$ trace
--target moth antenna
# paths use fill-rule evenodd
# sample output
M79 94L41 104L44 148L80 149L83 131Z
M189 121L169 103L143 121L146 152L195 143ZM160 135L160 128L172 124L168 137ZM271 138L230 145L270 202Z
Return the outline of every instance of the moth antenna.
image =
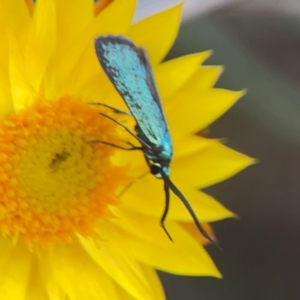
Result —
M168 183L164 178L164 182L165 200L165 206L163 214L160 222L162 227L167 235L172 242L173 240L169 233L165 227L164 222L167 216L169 210L170 200L170 192L168 184Z
M220 249L222 249L221 248L217 242L217 241L212 238L205 230L201 224L193 209L188 201L185 197L180 191L173 183L167 175L163 174L163 177L168 186L174 193L182 202L190 214L194 221L198 229L204 237L210 241L213 244Z

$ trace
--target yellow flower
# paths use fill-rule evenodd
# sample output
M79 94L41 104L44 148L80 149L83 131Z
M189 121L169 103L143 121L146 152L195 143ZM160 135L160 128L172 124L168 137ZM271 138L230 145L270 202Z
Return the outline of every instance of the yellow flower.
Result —
M108 80L98 63L93 46L95 36L103 34L124 34L148 50L174 142L174 161L171 166L172 178L186 196L209 232L209 222L234 215L209 196L197 190L227 178L251 164L253 160L224 146L217 141L193 135L207 126L230 107L244 93L212 88L222 69L218 67L198 67L211 54L207 52L190 55L164 63L160 63L175 39L180 19L180 5L132 25L131 21L135 8L135 0L100 1L95 7L93 0L38 0L34 6L29 0L0 1L0 26L2 34L0 53L0 226L0 294L3 299L18 300L57 300L130 299L157 300L165 298L154 268L183 275L204 275L220 277L219 272L203 248L206 241L196 232L190 216L176 197L171 197L172 204L166 225L175 242L171 243L158 223L164 206L163 183L149 174L140 177L148 171L142 153L122 151L102 144L87 143L96 139L119 143L129 138L116 124L98 114L100 108L89 104L93 102L102 102L122 109L126 106ZM134 125L129 117L121 117L126 124Z

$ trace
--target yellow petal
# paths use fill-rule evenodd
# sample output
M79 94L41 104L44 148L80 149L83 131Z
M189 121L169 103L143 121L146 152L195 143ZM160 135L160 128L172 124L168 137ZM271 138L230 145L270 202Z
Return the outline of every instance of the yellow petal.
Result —
M153 299L163 300L165 297L162 285L156 272L153 268L143 264L140 264L140 265L145 277L147 278L149 287L155 292L153 295Z
M159 13L143 20L131 26L127 35L135 41L138 45L146 47L151 61L154 63L158 63L163 59L170 49L173 44L177 34L180 22L181 12L182 8L182 4L181 4L174 7Z
M147 173L149 173L149 169L148 165L147 165L143 154L142 151L117 151L114 156L114 163L118 166L125 166L131 172L127 175L131 176L133 181L138 180L139 177L146 174Z
M30 25L24 47L24 61L27 75L30 80L31 85L34 87L35 91L39 92L42 80L51 57L54 51L56 40L56 22L55 7L52 0L48 0L46 1L42 0L36 2L33 16Z
M0 247L1 251L0 260L0 268L2 268L11 256L14 249L14 245L12 241L8 239L1 236L0 239ZM2 272L0 272L1 274L3 271L2 269Z
M1 298L6 299L15 299L26 300L26 295L27 287L31 269L33 255L24 244L18 243L10 252L8 256L3 260L1 264L0 279L0 288ZM1 261L2 259L2 252L1 254Z
M97 300L101 299L106 300L117 299L114 284L108 275L93 261L82 247L75 241L70 244L56 245L52 251L45 250L40 257L40 263L43 267L43 275L47 272L48 286L46 285L49 291L53 291L58 296L57 288L54 284L57 282L59 289L67 295L69 300ZM52 298L56 300L61 298Z
M122 98L118 93L115 88L109 80L99 64L97 60L97 74L90 79L85 82L73 87L73 88L77 95L81 97L84 101L89 103L92 102L99 102L107 104L110 106L126 111L129 111L127 106L126 106L125 102ZM78 82L75 79L74 82Z
M46 97L51 98L56 98L61 96L61 94L73 94L77 91L73 88L80 89L82 84L94 74L92 71L98 66L98 62L96 61L93 46L93 42L95 31L97 27L95 22L94 13L94 8L93 1L89 0L87 4L82 0L73 5L71 0L65 0L61 3L56 3L58 12L57 11L58 17L58 38L56 52L51 65L51 69L47 72L46 87ZM68 9L67 20L64 15L67 8L70 4L70 9ZM87 74L86 69L92 68L91 73ZM78 24L73 29L72 27L74 23ZM90 61L92 56L92 63Z
M87 45L81 52L73 69L66 88L70 91L75 92L80 96L88 97L86 93L82 92L82 88L89 94L89 88L93 88L93 83L98 86L97 90L103 90L98 95L97 99L106 93L114 89L104 73L99 63L95 53L94 44L94 38L99 35L106 34L124 34L128 30L135 10L136 0L117 0L119 1L114 1L110 4L99 14L95 18L89 27L84 33L83 39L89 37ZM114 90L114 98L116 94Z
M10 87L9 74L6 66L5 68L0 68L0 100L1 98L0 105L0 116L5 116L12 112L14 109L13 102L12 100ZM1 46L5 47L4 45Z
M85 82L87 73L83 72L84 76L81 76L78 70L78 65L81 58L85 51L83 50L88 47L88 43L92 44L92 37L84 34L82 34L67 45L68 50L60 52L58 48L57 49L49 70L46 74L45 83L45 97L51 99L59 98L63 94L74 94L75 90L74 89L75 84L73 81L77 78L76 82L83 79Z
M222 66L201 66L193 75L189 80L185 86L184 85L183 90L187 91L191 89L199 91L203 89L212 88L215 84L222 73L224 69Z
M66 295L64 291L60 288L60 283L55 276L56 276L55 272L53 272L53 266L51 263L51 259L52 261L51 255L49 251L45 249L44 249L40 251L39 252L36 258L38 261L37 260L38 269L38 273L40 279L42 283L42 285L45 290L49 300L66 299Z
M98 14L106 8L113 0L101 0L99 1L94 1L94 14L96 15Z
M126 32L130 26L135 10L136 6L136 0L116 0L111 3L99 14L95 18L93 26L94 30L94 34L100 35L101 34L121 34Z
M13 34L9 34L9 49L10 53L9 58L9 74L11 93L14 110L23 110L24 106L30 104L33 100L36 93L33 88L28 81L28 78L26 72L24 61L21 53L20 48ZM5 107L9 109L9 106Z
M79 39L86 46L82 47L78 43L78 49L76 49L74 53L76 54L69 64L69 69L71 72L66 80L65 86L62 88L70 93L75 93L79 97L83 97L83 100L87 99L88 102L94 101L93 100L90 95L97 95L97 99L105 93L107 89L112 89L111 84L108 80L101 67L95 54L94 45L94 36L86 34L91 38L87 39L84 37ZM66 70L64 77L66 77L68 69ZM94 89L95 86L97 91L89 90L90 89ZM99 96L99 91L101 91Z
M195 189L189 188L180 188L185 197L187 198L200 220L200 221L209 222L217 221L226 218L233 217L236 215L227 209L213 198L206 194ZM171 212L173 211L174 218L178 220L185 221L192 221L192 219L186 208L183 205L180 200L176 197L173 202Z
M206 59L210 56L211 51L208 51L189 55L174 59L161 64L157 65L154 71L159 91L162 99L165 99L178 90L188 81L193 74L198 69L200 64Z
M201 234L200 234L198 229L193 222L179 222L180 226L190 234L193 238L197 239L198 243L199 243L202 245L207 245L211 243L210 241ZM215 240L217 240L211 225L208 223L202 223L202 227L203 227L207 234Z
M166 222L166 226L173 239L173 242L170 241L161 227L155 218L150 218L143 215L125 212L123 211L118 213L118 219L114 222L118 229L108 225L104 228L110 236L119 241L120 247L133 255L140 261L157 269L175 274L195 276L211 276L220 277L220 274L211 259L203 248L179 225L171 221Z
M211 143L217 142L217 140L203 138L203 137L195 135L188 135L180 139L176 139L173 141L174 153L173 157L174 156L173 160L176 160L182 157L190 155L200 151L211 145Z
M124 288L123 290L120 286L116 285L116 291L117 295L118 295L116 299L129 300L136 300L136 298L135 298L124 290Z
M143 277L147 277L147 285L154 291L153 298L151 299L163 300L165 299L164 292L160 281L158 276L157 276L156 272L153 268L140 263L139 264L141 269L143 273ZM118 296L117 300L118 299L127 300L131 300L144 299L144 297L140 298L136 298L131 295L118 285L116 285L116 289Z
M26 294L25 299L36 300L50 300L50 298L47 294L43 283L39 269L38 263L37 259L34 259L33 264L31 270L31 272Z
M165 205L165 196L163 188L163 182L155 178L150 174L148 174L129 187L121 198L122 201L121 208L134 211L151 216L156 217L158 221L163 213ZM178 187L189 202L198 217L200 221L210 222L234 216L234 214L228 210L210 196L189 186L182 186L179 181ZM171 192L171 203L167 219L169 220L188 221L192 221L192 218L179 198Z
M120 166L127 166L130 170L130 175L136 178L140 177L141 175L145 175L145 173L149 173L149 168L141 151L117 151L114 157L114 163ZM187 155L190 155L199 151L206 148L213 140L206 139L199 136L194 135L190 135L183 138L174 140L173 142L174 150L174 160L178 159ZM126 124L129 128L133 128L134 122L136 122L129 117L126 122L122 120L122 123ZM131 142L138 143L134 138ZM132 125L130 121L134 121Z
M55 0L55 6L57 18L57 42L55 58L57 62L57 70L71 70L66 68L65 64L69 65L71 69L77 61L86 45L88 36L85 32L94 20L94 1L90 0L81 0L77 1L69 0ZM73 76L71 72L65 76L69 77ZM54 76L54 82L58 77ZM91 41L93 36L89 36ZM80 71L75 74L80 75ZM51 65L56 65L56 62ZM85 36L85 38L81 37Z
M26 2L23 0L12 0L10 1L0 1L0 28L2 33L5 28L10 28L10 30L16 34L19 33L24 30L30 20L31 17L26 5Z
M244 91L237 92L220 89L206 89L201 91L193 90L180 91L173 96L173 100L168 102L168 104L165 109L168 121L169 127L174 139L188 134L195 133L206 127L232 106L238 99L244 95ZM179 118L185 122L178 122Z
M67 45L80 35L93 20L94 18L94 0L55 0L55 5L57 24L57 43L60 52L66 50Z
M125 253L117 246L111 242L105 243L96 241L92 239L79 238L79 241L87 252L100 267L114 280L126 291L137 299L143 299L147 300L156 299L163 299L156 297L152 287L149 284L148 276L144 272L140 265L137 262L134 257L127 253ZM149 279L153 280L152 275Z
M203 188L224 180L234 175L255 162L252 158L235 151L223 145L216 141L211 141L211 143L204 149L196 153L174 161L171 167L171 176L175 184L179 184L184 187L193 186Z
M6 37L10 34L18 34L26 28L30 19L30 15L26 5L25 1L21 0L15 0L11 1L0 1L0 30L2 33L2 37L0 51L0 83L1 81L0 90L0 115L6 115L10 113L14 110L13 102L11 96L10 83L7 63L9 59L8 55L9 43Z

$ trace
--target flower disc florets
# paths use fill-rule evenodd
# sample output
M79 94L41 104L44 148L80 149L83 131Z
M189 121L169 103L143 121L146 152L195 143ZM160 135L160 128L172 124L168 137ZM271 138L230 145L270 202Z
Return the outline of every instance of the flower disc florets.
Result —
M115 150L107 145L88 143L93 140L107 140L111 142L116 140L115 129L115 124L109 120L101 116L93 109L84 104L66 97L54 102L37 101L34 106L22 112L2 120L0 131L0 147L1 151L0 160L0 191L1 195L0 208L0 229L6 235L24 240L30 243L41 241L47 243L54 240L69 240L75 232L85 236L91 232L97 219L107 214L109 205L116 203L115 193L121 181L122 172L112 165L111 158Z

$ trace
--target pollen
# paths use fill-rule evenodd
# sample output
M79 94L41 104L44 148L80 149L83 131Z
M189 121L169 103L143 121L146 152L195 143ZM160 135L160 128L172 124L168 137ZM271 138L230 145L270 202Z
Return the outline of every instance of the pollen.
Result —
M70 241L75 234L87 236L91 234L97 221L110 215L109 206L117 204L116 192L125 179L124 170L113 165L113 158L116 148L99 143L89 143L94 140L101 140L118 143L117 126L111 120L99 115L97 111L83 103L67 97L55 101L39 101L33 106L19 113L10 116L2 120L0 126L0 231L5 236L22 240L31 245L37 243L48 244L54 241Z

